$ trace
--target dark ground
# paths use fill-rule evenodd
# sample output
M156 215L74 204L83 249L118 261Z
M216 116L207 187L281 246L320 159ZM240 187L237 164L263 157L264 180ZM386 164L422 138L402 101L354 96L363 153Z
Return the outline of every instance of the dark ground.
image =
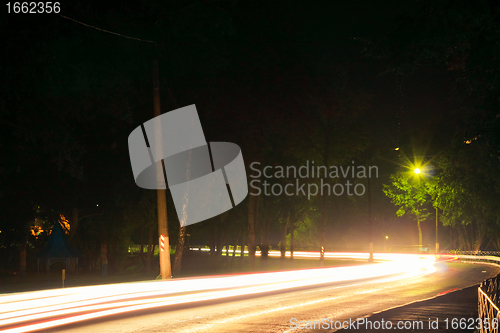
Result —
M478 285L447 293L432 299L413 303L375 314L367 318L372 322L384 320L394 323L401 321L423 321L424 325L424 329L416 330L411 329L405 330L400 330L394 329L390 331L397 332L397 331L406 332L475 332L475 329L452 329L452 320L455 318L460 319L465 318L472 322L471 317L475 320L478 316ZM429 328L429 319L434 322L436 318L440 321L437 329ZM366 330L363 332L381 332L385 330ZM356 331L351 329L345 329L340 332ZM448 319L448 329L446 329L445 319Z

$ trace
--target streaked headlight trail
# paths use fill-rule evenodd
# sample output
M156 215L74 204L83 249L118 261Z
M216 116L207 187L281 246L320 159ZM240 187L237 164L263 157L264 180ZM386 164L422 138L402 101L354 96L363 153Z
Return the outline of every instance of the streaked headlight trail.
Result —
M4 332L28 332L122 313L159 307L263 293L303 287L309 287L322 284L370 279L370 282L405 279L435 272L434 264L435 258L431 255L397 254L373 254L377 263L368 265L316 268L287 271L243 274L227 275L158 281L114 284L60 289L0 295L0 329ZM324 257L339 259L368 259L367 253L327 253ZM319 258L319 252L294 252L294 258ZM280 256L278 251L270 251L269 256Z

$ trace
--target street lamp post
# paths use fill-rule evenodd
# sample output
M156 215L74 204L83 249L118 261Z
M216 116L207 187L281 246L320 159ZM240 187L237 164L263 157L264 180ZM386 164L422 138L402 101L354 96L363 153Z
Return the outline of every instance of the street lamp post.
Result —
M438 210L437 203L435 207L436 211L436 226L435 247L435 253L438 254L439 252L438 232ZM421 173L421 171L419 168L415 168L414 171L417 175Z
M420 215L418 213L417 215L417 224L419 236L418 252L422 252L422 236ZM414 171L415 174L419 175L421 172L422 171L418 168L415 168Z
M436 246L435 253L437 254L439 253L439 249L438 234L438 209L437 204L435 208L436 210Z
M374 262L373 253L373 226L372 209L371 190L370 179L368 176L367 181L368 199L368 203L369 233L369 249L370 255L368 261L368 262L372 263Z

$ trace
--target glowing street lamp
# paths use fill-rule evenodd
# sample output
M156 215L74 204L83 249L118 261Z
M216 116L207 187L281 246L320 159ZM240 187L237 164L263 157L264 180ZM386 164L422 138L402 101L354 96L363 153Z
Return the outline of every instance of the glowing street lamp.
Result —
M415 168L414 170L415 174L420 174L421 172L422 171L418 168Z

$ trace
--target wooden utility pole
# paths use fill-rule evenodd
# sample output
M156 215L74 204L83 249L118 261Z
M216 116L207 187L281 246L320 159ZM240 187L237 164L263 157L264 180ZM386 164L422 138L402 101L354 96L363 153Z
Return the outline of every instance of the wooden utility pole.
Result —
M26 240L21 243L20 256L20 274L21 280L24 280L26 277L26 246L27 242Z
M167 279L171 279L172 275L171 272L170 249L168 231L167 211L166 200L166 189L157 188L157 199L159 243L160 272L162 280ZM154 103L154 116L156 117L161 115L161 113L158 61L157 57L155 56L153 64L153 81ZM160 122L155 122L155 146L159 154L161 154L162 148L162 136ZM164 172L163 159L161 163L157 163L157 170L156 174L158 183L166 183Z

